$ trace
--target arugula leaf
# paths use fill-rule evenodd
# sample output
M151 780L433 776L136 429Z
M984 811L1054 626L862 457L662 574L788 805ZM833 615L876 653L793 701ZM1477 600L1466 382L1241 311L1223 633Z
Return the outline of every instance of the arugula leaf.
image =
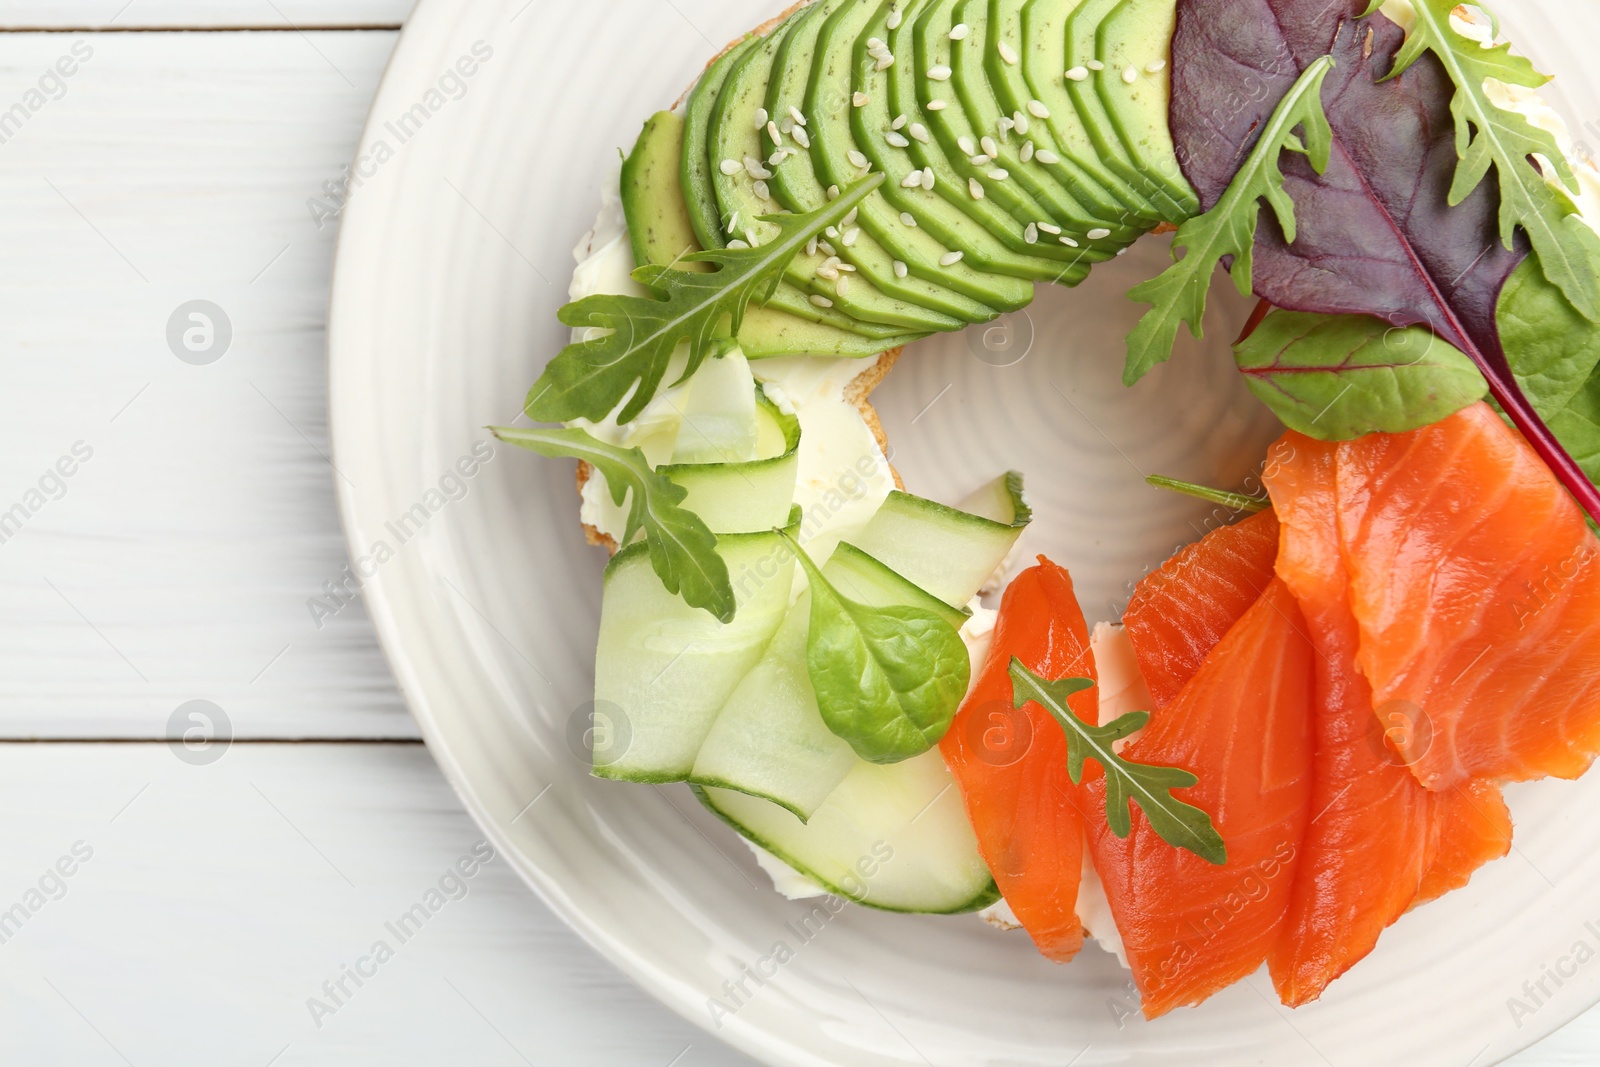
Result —
M1070 677L1054 681L1043 679L1013 656L1009 667L1015 708L1033 701L1041 706L1060 724L1067 739L1069 776L1075 785L1082 781L1085 760L1092 758L1104 769L1106 781L1105 810L1108 826L1117 836L1126 838L1131 830L1130 802L1137 802L1157 836L1172 846L1188 850L1215 865L1227 863L1226 847L1207 813L1172 796L1171 791L1197 785L1198 777L1179 768L1150 766L1129 761L1114 751L1113 744L1145 726L1149 712L1130 712L1105 725L1091 725L1078 718L1069 707L1067 698L1096 684L1091 679Z
M651 291L651 296L594 295L564 306L557 315L565 326L603 330L587 340L569 344L552 360L528 394L524 408L531 419L542 422L567 422L575 419L602 420L628 398L616 421L626 424L638 415L656 394L679 343L688 341L688 360L676 382L686 381L712 352L718 336L735 336L750 300L764 303L775 291L789 262L813 237L841 220L885 179L876 172L853 185L823 207L805 214L772 216L761 219L776 228L775 237L756 248L703 250L684 258L689 263L712 263L717 269L708 273L651 264L638 267L632 276Z
M1235 512L1254 514L1271 507L1271 498L1215 489L1211 487L1186 482L1160 475L1149 475L1145 480L1151 486L1170 490L1215 504Z
M1373 432L1401 433L1431 424L1483 398L1488 388L1484 377L1468 357L1421 326L1395 328L1374 317L1362 315L1323 315L1274 310L1263 319L1254 333L1235 346L1235 358L1250 390L1292 429L1322 441L1348 440Z
M811 598L807 654L808 672L824 723L863 759L876 764L894 763L916 756L938 743L948 729L970 682L970 658L957 630L942 617L926 609L907 605L873 608L840 595L807 555L786 533L778 532L793 548L808 578Z
M1451 206L1457 205L1483 180L1491 166L1496 170L1500 197L1499 220L1500 238L1505 248L1512 249L1516 227L1524 228L1547 276L1586 319L1600 322L1600 276L1595 267L1600 255L1600 237L1578 217L1575 203L1565 190L1578 191L1577 182L1553 135L1533 125L1527 118L1491 102L1484 81L1491 78L1509 85L1536 88L1550 81L1525 58L1511 53L1509 42L1488 47L1456 30L1449 21L1458 0L1411 0L1416 20L1385 80L1399 76L1426 51L1434 53L1456 86L1451 102L1459 161L1447 198ZM1490 18L1490 41L1498 35L1498 20L1480 0L1471 4ZM1532 160L1536 154L1548 162L1556 180L1548 181ZM1372 0L1367 16L1379 8L1384 0Z
M680 595L692 607L703 608L723 623L732 622L737 608L726 564L718 553L715 533L695 514L679 506L688 491L650 468L641 449L625 449L599 441L581 429L523 429L494 426L491 432L504 441L549 457L568 457L588 462L602 474L618 507L632 496L622 543L627 545L641 528L644 532L653 569L669 592Z
M1193 337L1202 337L1202 320L1211 274L1224 257L1233 256L1231 275L1241 296L1252 293L1252 250L1262 197L1269 201L1290 243L1295 234L1294 205L1285 191L1278 159L1284 149L1305 154L1319 174L1327 165L1332 135L1320 101L1321 84L1333 66L1333 56L1325 56L1309 65L1281 100L1251 152L1213 208L1181 224L1173 241L1173 254L1183 247L1187 254L1160 275L1135 287L1129 294L1132 300L1153 304L1128 337L1124 384L1132 385L1157 364L1170 358L1180 323L1187 323ZM1304 140L1293 131L1303 129Z

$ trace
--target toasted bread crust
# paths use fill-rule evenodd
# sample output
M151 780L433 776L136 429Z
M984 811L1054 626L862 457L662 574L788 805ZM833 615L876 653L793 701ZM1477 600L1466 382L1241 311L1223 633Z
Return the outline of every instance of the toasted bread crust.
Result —
M856 407L886 458L891 454L888 440L876 410L870 403L870 394L884 379L901 356L904 348L896 347L887 350L848 384L844 391L844 399ZM613 556L619 547L615 539L589 523L583 523L587 543L606 548ZM757 27L751 33L764 36L810 0L802 0L780 14ZM576 483L580 497L585 485L593 475L593 470L587 462L580 461L577 468ZM707 68L746 38L742 36L730 43L707 63ZM904 482L890 462L889 468L897 488L904 489ZM677 100L674 107L681 106L692 88L692 84Z

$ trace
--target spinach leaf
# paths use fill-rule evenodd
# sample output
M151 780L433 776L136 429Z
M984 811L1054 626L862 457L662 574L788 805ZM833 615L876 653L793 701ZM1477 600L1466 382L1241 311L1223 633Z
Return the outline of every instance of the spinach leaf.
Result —
M780 531L792 546L808 578L811 600L807 654L808 672L824 723L863 759L876 764L895 763L920 754L938 742L947 731L970 682L970 659L957 630L935 612L912 606L869 607L841 595L796 543Z
M1128 337L1124 383L1131 386L1153 367L1169 358L1181 323L1187 323L1192 334L1199 338L1206 297L1213 270L1225 257L1233 257L1231 275L1242 296L1252 293L1252 249L1262 199L1269 201L1291 242L1294 234L1294 207L1285 191L1278 159L1284 150L1304 153L1319 172L1327 166L1331 134L1320 100L1321 86L1334 61L1325 56L1307 68L1276 108L1259 140L1217 203L1208 211L1181 224L1173 241L1173 255L1182 247L1187 254L1160 275L1135 287L1129 294L1132 300L1153 304ZM1304 140L1293 131L1304 131Z
M1263 319L1256 330L1235 347L1235 358L1250 390L1292 429L1320 440L1348 440L1372 432L1403 432L1431 424L1484 397L1488 384L1469 358L1422 326L1392 327L1378 318L1362 315L1322 315L1274 310Z
M1207 813L1172 796L1172 790L1195 786L1199 779L1190 772L1177 768L1152 766L1128 761L1114 750L1113 744L1142 728L1149 720L1149 712L1130 712L1103 726L1087 724L1072 712L1067 698L1094 685L1089 678L1073 677L1052 681L1041 678L1014 656L1009 667L1015 707L1020 708L1032 701L1042 706L1057 722L1065 733L1068 749L1068 771L1073 784L1081 784L1086 759L1092 759L1104 769L1106 781L1105 812L1108 826L1118 837L1127 837L1131 830L1130 802L1136 802L1159 837L1172 846L1185 849L1216 865L1226 864L1226 846Z
M681 595L691 607L704 608L724 624L733 620L737 608L726 563L717 552L716 536L696 514L679 506L688 491L650 467L641 449L625 449L599 441L581 429L523 429L500 427L491 429L502 440L546 456L575 458L589 463L602 474L618 507L631 500L622 544L627 544L641 528L645 533L652 566L668 592Z
M1600 360L1600 328L1578 313L1543 273L1534 253L1512 273L1501 293L1495 314L1512 372L1539 414L1548 421L1569 404L1586 384ZM1556 430L1565 445L1565 436Z

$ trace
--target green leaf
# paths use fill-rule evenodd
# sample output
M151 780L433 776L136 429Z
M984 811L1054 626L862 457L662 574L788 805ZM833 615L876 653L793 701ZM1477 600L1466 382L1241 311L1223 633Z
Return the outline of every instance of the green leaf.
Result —
M1144 480L1152 486L1166 489L1219 505L1232 511L1252 514L1269 508L1271 504L1270 498L1222 490L1186 482L1160 475L1150 475Z
M538 422L601 421L627 399L616 420L625 424L637 416L656 394L680 342L688 341L688 359L677 381L687 380L713 351L718 337L736 336L748 302L769 300L791 259L815 236L841 220L885 179L877 172L850 186L843 194L812 213L764 217L777 233L757 248L705 250L686 257L686 261L710 263L718 269L705 273L659 265L640 266L632 275L652 292L649 296L597 294L564 306L557 317L566 326L598 330L592 338L567 345L550 363L529 393L524 407L529 417Z
M1202 337L1202 320L1211 274L1224 257L1233 256L1231 275L1241 296L1252 293L1252 249L1262 198L1272 206L1289 242L1294 242L1295 226L1293 205L1285 190L1278 159L1285 149L1306 154L1319 174L1327 167L1332 134L1319 97L1322 85L1334 59L1325 55L1309 65L1279 103L1246 160L1212 210L1183 222L1173 240L1173 255L1186 248L1186 255L1157 277L1135 287L1129 294L1134 301L1153 304L1128 337L1124 384L1132 385L1153 367L1169 358L1181 323L1187 323L1193 337ZM1303 130L1304 140L1294 132L1297 128Z
M1199 778L1179 768L1151 766L1128 761L1114 751L1113 743L1144 727L1149 718L1148 712L1130 712L1103 726L1085 723L1070 708L1067 698L1094 685L1090 679L1070 677L1054 681L1043 679L1014 657L1009 668L1015 707L1020 708L1031 701L1040 705L1059 723L1067 739L1069 775L1074 784L1081 784L1085 760L1093 758L1104 769L1106 781L1105 812L1108 825L1118 837L1126 837L1131 830L1130 803L1136 802L1159 837L1174 847L1185 849L1218 866L1227 862L1226 847L1207 813L1172 796L1172 790L1195 786Z
M1600 322L1600 275L1595 266L1600 239L1578 216L1576 204L1566 190L1577 192L1578 184L1553 135L1519 114L1496 106L1487 94L1485 79L1534 89L1549 81L1524 57L1512 54L1508 42L1488 47L1456 30L1449 22L1458 0L1411 0L1416 19L1388 77L1397 77L1426 51L1436 55L1456 87L1452 102L1459 161L1449 194L1449 204L1458 204L1480 184L1491 167L1496 171L1500 196L1500 239L1510 250L1517 226L1524 228L1548 278L1586 319ZM1498 21L1480 0L1469 4L1490 17L1491 40L1498 36ZM1549 181L1531 159L1537 153L1554 170ZM1383 0L1374 0L1366 15L1380 7Z
M581 429L525 429L497 427L491 430L502 440L546 456L575 458L587 462L602 474L617 506L632 498L622 543L627 545L641 528L644 532L653 569L669 592L680 595L692 607L703 608L725 624L735 617L736 603L726 565L717 551L716 536L697 515L679 506L688 491L652 469L640 449L625 449L599 441Z
M1542 418L1548 421L1570 403L1588 381L1600 360L1600 328L1576 311L1542 272L1537 252L1532 254L1515 269L1502 289L1495 310L1500 339L1516 381Z
M1373 432L1401 433L1437 422L1487 395L1487 383L1471 359L1421 325L1398 329L1372 316L1312 314L1274 310L1263 319L1258 328L1235 348L1235 358L1249 388L1290 428L1319 440L1348 440Z
M785 533L808 577L811 599L807 653L808 672L824 723L863 759L876 764L896 763L927 751L944 736L967 690L971 675L968 652L956 629L941 616L917 606L868 607L839 594L804 551Z

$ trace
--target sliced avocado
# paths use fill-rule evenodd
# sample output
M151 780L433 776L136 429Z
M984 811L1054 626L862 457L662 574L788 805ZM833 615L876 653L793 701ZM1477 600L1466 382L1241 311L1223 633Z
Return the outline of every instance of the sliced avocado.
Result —
M622 168L621 192L635 263L675 264L688 270L710 270L712 265L683 260L684 255L701 250L682 191L683 120L676 113L663 111L649 119ZM866 357L905 343L920 335L883 339L868 338L771 308L749 306L737 337L748 358L803 354Z
M1095 86L1103 78L1121 78L1123 72L1109 68L1099 56L1096 35L1101 23L1121 0L1081 0L1066 20L1065 62L1068 70L1088 73L1083 79L1067 79L1068 89L1096 149L1107 164L1160 208L1168 222L1181 222L1191 214L1166 190L1162 176L1147 173L1124 144ZM1053 0L1070 6L1075 0Z
M853 133L853 65L857 44L868 36L864 31L879 10L875 3L849 3L834 11L819 33L812 78L802 110L810 120L813 160L820 180L842 188L869 171L871 163ZM974 299L996 312L1017 310L1033 300L1033 286L1030 282L984 271L966 259L946 267L939 261L952 249L923 227L905 225L900 210L879 192L862 202L858 219L860 227L906 268L911 277L932 280Z
M858 140L873 144L867 153L890 178L882 188L903 190L913 169L933 178L932 187L909 188L909 214L954 250L971 255L983 270L1074 286L1086 276L1090 267L1081 250L1026 242L1025 226L992 201L971 198L966 181L955 172L938 141L903 136L892 144L887 140L896 125L909 132L913 122L926 129L928 122L918 97L915 34L918 17L932 6L932 0L903 0L898 4L899 22L893 30L887 28L887 13L893 1L880 10L885 19L868 28L869 39L881 25L892 64L880 73L863 43L858 44L855 83L868 102L852 117Z
M1091 79L1126 148L1143 171L1160 181L1165 192L1191 216L1199 211L1198 196L1181 172L1170 130L1170 53L1176 15L1176 0L1121 0L1096 30L1097 56L1105 67Z
M682 190L693 228L702 248L723 248L726 244L720 210L711 182L712 167L706 147L711 115L729 71L762 38L751 36L731 48L709 66L691 92L685 110L683 138ZM874 323L863 323L833 310L816 306L803 291L785 282L779 285L765 306L817 323L828 325L869 338L889 340L905 335L903 330Z
M1042 119L1026 110L1003 111L990 83L986 59L991 55L1000 60L998 44L988 33L987 0L956 0L951 10L952 26L942 43L948 51L953 72L950 81L974 140L987 137L995 150L991 162L976 168L988 179L997 172L1008 175L1003 181L984 181L991 194L1018 184L1049 210L1048 216L1022 220L1056 224L1068 236L1109 256L1130 244L1144 231L1123 221L1126 209L1108 197L1083 201L1055 181L1053 175L1034 159L1033 125ZM959 112L954 104L933 116L936 123ZM948 37L956 24L966 28L958 40ZM988 156L985 145L978 150ZM1029 159L1021 159L1025 149Z
M795 23L774 58L765 107L795 151L774 168L770 185L780 202L792 212L812 211L827 203L829 183L822 181L815 165L823 118L806 114L804 107L819 58L819 34L832 15L860 0L816 0ZM840 274L838 280L854 301L863 289L907 305L892 321L899 321L913 309L924 309L953 324L946 329L958 329L971 322L990 321L996 313L986 305L923 277L899 276L894 268L895 258L859 225L859 208L853 218L825 237L835 256L856 269ZM907 324L919 329L923 323L914 321ZM807 139L804 147L797 141L802 135Z
M792 35L801 33L819 9L812 5L796 12L736 63L729 72L711 116L707 144L711 168L710 177L727 228L749 244L758 245L776 236L777 228L759 218L793 209L777 197L774 183L780 153L795 152L780 165L795 166L803 150L797 139L781 132L775 140L770 132L778 127L778 118L762 121L774 64ZM844 293L836 290L834 282L816 273L834 253L817 245L793 258L784 273L788 281L812 294L811 300L857 319L902 331L930 332L960 329L965 321L889 297L864 280L852 282ZM809 58L810 35L805 35L801 53Z
M987 36L993 45L984 57L990 84L1003 113L1030 113L1031 128L1027 136L1046 159L1038 162L1065 188L1086 201L1118 205L1112 216L1137 229L1156 224L1161 217L1151 204L1099 162L1062 83L1062 70L1054 73L1060 91L1053 106L1033 90L1028 73L1042 45L1025 35L1022 16L1028 0L987 0ZM1030 106L1037 100L1048 114L1041 120ZM1002 41L1019 62L1010 62L999 48ZM1064 54L1064 35L1058 35L1055 50ZM1057 131L1067 127L1068 137Z

